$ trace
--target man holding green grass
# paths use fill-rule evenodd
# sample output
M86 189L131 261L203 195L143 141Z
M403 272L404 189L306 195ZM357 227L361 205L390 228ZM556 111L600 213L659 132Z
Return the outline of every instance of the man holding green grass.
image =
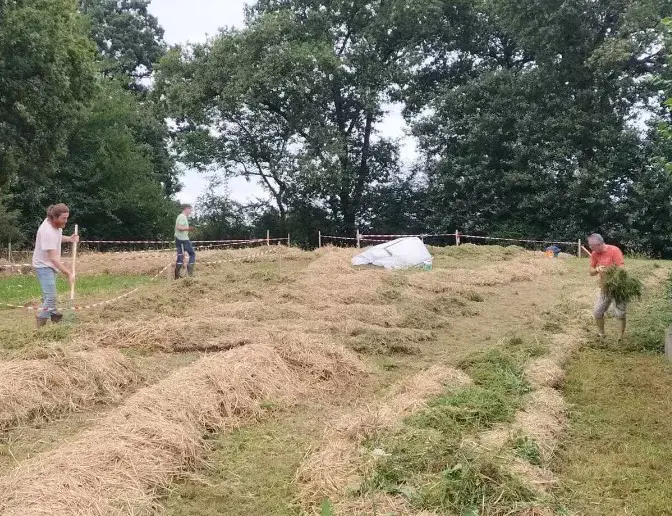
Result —
M48 207L47 216L38 230L36 237L32 263L34 269L42 290L42 304L36 317L38 328L46 325L49 319L54 323L60 322L64 316L56 309L57 292L56 287L56 276L59 271L65 275L71 284L75 281L74 275L61 261L61 243L72 243L80 241L78 235L63 236L62 231L67 223L69 216L69 208L64 203Z
M624 259L622 251L616 246L606 244L602 236L598 234L592 234L588 239L589 246L591 250L590 276L600 276L600 285L604 286L604 274L608 267L624 267ZM626 327L627 302L618 302L602 290L596 302L594 309L594 315L598 331L598 335L601 339L605 337L605 327L604 316L609 308L613 303L615 317L618 321L619 335L619 342L623 339Z
M188 276L193 276L195 264L196 255L189 238L189 232L193 230L189 225L189 219L192 209L191 205L186 204L182 206L182 212L177 218L175 228L175 237L177 253L177 258L175 270L175 280L179 279L184 260L184 253L187 252L189 256L189 261L187 267Z

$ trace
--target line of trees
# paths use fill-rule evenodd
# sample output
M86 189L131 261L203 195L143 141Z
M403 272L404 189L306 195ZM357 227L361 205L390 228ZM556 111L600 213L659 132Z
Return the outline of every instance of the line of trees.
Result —
M162 29L147 10L147 0L2 0L0 4L0 175L0 242L29 240L44 217L46 206L58 202L67 202L73 211L74 221L83 226L88 237L128 237L151 238L168 230L175 203L172 199L179 186L174 157L169 149L170 138L164 114L149 92L147 82L155 64L166 52Z
M314 240L317 230L350 234L357 230L383 232L443 232L458 229L479 234L571 239L598 230L630 250L672 257L672 133L666 125L670 120L670 28L663 18L672 12L672 0L258 0L247 9L244 28L226 28L204 43L167 49L160 26L143 0L20 0L0 3L0 75L8 78L0 84L0 228L32 229L54 196L73 205L75 218L97 236L146 238L170 232L175 195L179 189L176 161L226 180L237 175L259 183L268 196L246 206L210 192L200 200L199 222L201 237L243 237L267 228L305 242ZM409 168L400 160L401 141L386 137L381 130L392 107L399 106L419 146L419 159Z

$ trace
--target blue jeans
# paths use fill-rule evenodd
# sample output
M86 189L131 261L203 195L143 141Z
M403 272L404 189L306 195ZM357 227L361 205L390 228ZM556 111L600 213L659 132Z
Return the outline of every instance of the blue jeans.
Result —
M42 304L38 313L37 317L41 319L49 319L54 314L58 313L56 309L57 292L56 287L56 271L48 267L46 268L36 268L35 271L42 290Z
M176 265L177 267L181 267L184 262L184 252L186 251L189 256L189 265L193 265L195 263L196 255L191 243L190 240L182 240L176 239L177 258Z

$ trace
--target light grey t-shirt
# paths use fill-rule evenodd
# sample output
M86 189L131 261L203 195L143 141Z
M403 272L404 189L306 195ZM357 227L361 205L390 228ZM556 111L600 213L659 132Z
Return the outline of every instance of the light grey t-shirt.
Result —
M34 268L53 268L53 265L47 254L49 250L56 250L58 258L60 261L62 238L62 229L55 229L52 225L46 218L38 230L36 238L32 264Z

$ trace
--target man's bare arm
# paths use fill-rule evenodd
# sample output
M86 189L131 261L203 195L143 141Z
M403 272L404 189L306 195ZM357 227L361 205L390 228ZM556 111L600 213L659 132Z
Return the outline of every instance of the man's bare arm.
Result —
M56 250L47 250L48 257L51 262L53 267L68 277L71 282L73 278L71 273L60 260L58 254Z
M74 234L70 236L63 236L62 238L62 242L65 243L72 243L79 242L79 235L74 235Z

